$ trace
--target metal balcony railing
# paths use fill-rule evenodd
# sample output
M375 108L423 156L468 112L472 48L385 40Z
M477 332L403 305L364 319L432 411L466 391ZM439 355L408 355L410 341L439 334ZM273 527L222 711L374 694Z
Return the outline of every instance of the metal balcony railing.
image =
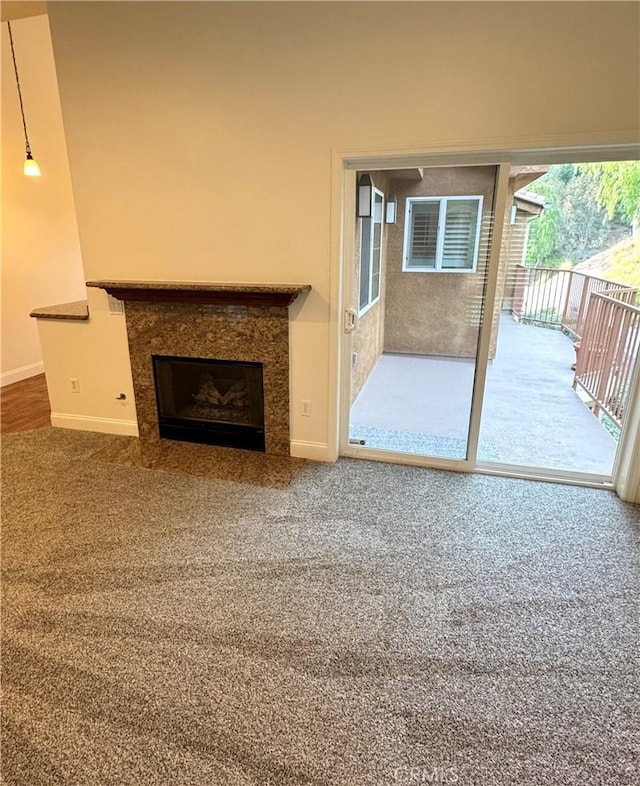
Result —
M640 309L615 297L613 293L595 293L590 296L584 327L584 332L578 352L573 387L579 387L586 392L593 403L594 414L605 413L617 426L621 427L628 403L635 365L637 361L640 348Z
M629 395L634 367L640 351L640 309L635 305L638 289L580 272L542 268L528 268L518 264L515 273L513 315L521 321L542 326L559 328L573 339L577 355L573 387L582 389L590 400L594 414L605 413L617 426L621 426Z
M529 323L561 328L572 338L579 341L583 334L590 296L595 293L608 293L625 303L634 304L638 288L631 287L596 276L570 270L562 270L547 268L529 268L517 264L515 274L514 298L512 312L520 320Z

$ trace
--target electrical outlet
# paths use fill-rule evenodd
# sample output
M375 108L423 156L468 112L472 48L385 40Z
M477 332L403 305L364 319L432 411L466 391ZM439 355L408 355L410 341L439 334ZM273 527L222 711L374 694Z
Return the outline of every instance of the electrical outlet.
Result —
M71 381L71 392L74 393L79 394L80 392L79 378L71 378L70 383Z
M311 417L311 401L307 400L301 400L300 405L300 412L302 416Z

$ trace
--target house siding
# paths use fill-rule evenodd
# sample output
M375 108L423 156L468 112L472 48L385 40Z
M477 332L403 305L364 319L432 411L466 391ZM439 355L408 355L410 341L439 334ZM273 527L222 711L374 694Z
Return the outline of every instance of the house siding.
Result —
M492 213L496 168L484 167L450 167L425 170L423 180L419 182L392 181L389 192L396 194L398 201L398 223L388 228L388 266L386 295L384 351L388 352L461 357L474 357L476 352L487 252L487 240ZM460 196L465 195L483 195L482 227L477 272L465 273L406 272L402 270L402 262L406 201L408 197L427 196Z

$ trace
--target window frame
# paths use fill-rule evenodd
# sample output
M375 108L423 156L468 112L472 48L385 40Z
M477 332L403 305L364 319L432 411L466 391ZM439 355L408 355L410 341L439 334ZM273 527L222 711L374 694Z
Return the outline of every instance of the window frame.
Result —
M477 272L478 259L484 197L480 195L413 196L406 198L405 206L404 235L402 254L402 272L429 273L458 273L467 274ZM445 235L444 228L446 224L447 203L462 200L478 200L477 220L473 251L473 263L471 267L453 268L442 267L442 261ZM438 226L437 232L435 265L431 267L425 266L409 266L408 261L410 246L410 240L413 230L411 217L413 203L439 203Z
M384 216L385 206L385 194L374 186L372 196L373 209L371 217L360 218L360 249L358 283L358 316L361 317L376 304L380 301L382 286L382 260ZM367 224L369 224L369 253L368 276L368 285L367 289L368 295L367 304L360 306L360 293L362 288L364 235ZM380 255L378 275L378 291L376 297L372 298L374 275L374 235L376 222L380 224ZM380 222L375 221L375 200L377 195L381 198Z

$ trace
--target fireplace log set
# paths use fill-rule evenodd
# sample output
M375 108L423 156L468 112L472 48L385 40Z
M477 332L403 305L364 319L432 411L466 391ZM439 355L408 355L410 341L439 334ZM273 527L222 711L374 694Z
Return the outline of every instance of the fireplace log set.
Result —
M209 373L201 374L198 384L198 389L194 396L194 405L179 410L178 415L182 417L207 419L249 424L251 420L251 414L249 406L249 393L246 381L242 380L215 379L213 375Z
M264 451L264 402L262 372L262 364L212 359L153 356L160 437Z

